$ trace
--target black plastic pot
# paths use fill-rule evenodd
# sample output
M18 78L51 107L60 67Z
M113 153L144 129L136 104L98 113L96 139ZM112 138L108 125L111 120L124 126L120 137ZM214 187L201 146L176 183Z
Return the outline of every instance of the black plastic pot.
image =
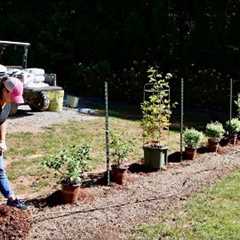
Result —
M144 154L144 165L149 169L157 170L162 168L163 167L167 164L167 155L168 147L166 146L159 146L153 145L148 144L143 146Z

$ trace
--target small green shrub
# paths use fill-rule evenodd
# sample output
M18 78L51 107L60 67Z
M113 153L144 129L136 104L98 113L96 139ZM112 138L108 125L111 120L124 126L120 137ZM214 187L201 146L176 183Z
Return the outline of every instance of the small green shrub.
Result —
M238 117L240 117L240 95L238 92L237 98L238 99L234 101L235 105L237 109Z
M199 147L200 144L203 139L204 136L203 133L193 128L189 129L186 129L184 132L183 136L184 142L187 147L195 148Z
M54 155L51 155L47 157L42 161L42 165L50 169L52 169L56 171L60 177L60 181L64 183L73 184L80 184L81 182L83 173L88 170L88 161L90 160L90 156L89 154L90 148L88 145L84 145L80 146L73 145L69 147L62 150Z
M216 138L221 139L223 136L225 132L225 131L222 124L221 123L216 121L217 122L212 122L207 124L206 127L206 135L211 138Z
M116 134L112 132L110 134L111 139L110 144L110 156L111 154L113 164L118 166L119 168L122 163L127 158L129 153L133 151L133 145L132 141L128 140L124 140L122 136L120 134Z
M226 122L226 129L229 134L235 134L239 132L240 132L240 120L237 118L233 118L233 120L232 118L230 122L230 120Z

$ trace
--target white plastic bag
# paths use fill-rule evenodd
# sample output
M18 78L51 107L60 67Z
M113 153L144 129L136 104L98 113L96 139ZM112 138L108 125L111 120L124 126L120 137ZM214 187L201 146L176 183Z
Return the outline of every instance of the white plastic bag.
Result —
M45 74L45 70L41 68L27 68L24 70L35 75L44 75Z

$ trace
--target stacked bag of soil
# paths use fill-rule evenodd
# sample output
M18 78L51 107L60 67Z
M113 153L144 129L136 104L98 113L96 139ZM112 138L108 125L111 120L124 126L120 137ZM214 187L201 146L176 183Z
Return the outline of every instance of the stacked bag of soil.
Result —
M31 226L31 216L29 212L20 210L16 208L11 207L4 205L0 205L0 239L3 240L22 240L26 239L30 230Z

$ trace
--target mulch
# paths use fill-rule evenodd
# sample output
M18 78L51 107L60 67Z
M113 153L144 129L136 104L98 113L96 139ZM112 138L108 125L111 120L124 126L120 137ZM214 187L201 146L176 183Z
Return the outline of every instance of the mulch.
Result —
M29 212L27 211L23 211L16 208L11 207L4 205L0 205L0 239L3 240L22 240L26 239L30 230L31 226L31 216Z

